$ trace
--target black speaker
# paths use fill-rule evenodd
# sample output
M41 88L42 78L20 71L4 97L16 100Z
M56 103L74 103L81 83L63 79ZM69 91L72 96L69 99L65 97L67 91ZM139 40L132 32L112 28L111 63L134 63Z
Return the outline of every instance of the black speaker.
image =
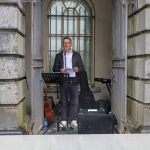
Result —
M78 114L78 133L81 134L113 134L114 132L114 126L117 124L116 119L113 113L106 114L101 112L97 109L80 109L79 113Z

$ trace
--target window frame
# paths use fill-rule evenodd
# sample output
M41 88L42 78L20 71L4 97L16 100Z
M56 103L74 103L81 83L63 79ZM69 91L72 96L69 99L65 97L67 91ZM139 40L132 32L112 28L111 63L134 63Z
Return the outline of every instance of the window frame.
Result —
M90 68L90 83L94 83L95 65L94 61L95 59L95 39L94 41L95 37L95 13L94 13L95 11L93 5L90 0L86 0L86 2L89 6L90 9L91 7L90 13L91 11L91 15L89 16L77 16L78 18L79 19L83 17L92 17L88 20L92 19L91 29L90 34L83 34L85 35L79 34L75 36L71 36L67 34L63 34L61 33L58 37L62 38L61 39L61 41L63 37L68 36L72 38L72 39L74 43L74 38L76 37L80 38L82 37L91 39L92 40L88 42L90 43L91 42L89 50L90 50L89 56L90 58L89 64ZM50 2L48 6L47 22L48 26L48 34L47 32L48 36L48 53L52 51L50 50L49 45L49 38L52 37L56 37L57 35L57 33L52 35L53 34L49 33L49 23L50 17L65 17L61 15L54 16L56 15L50 15L49 12L54 1L54 0ZM47 63L47 71L50 71L50 66L52 67L53 63L52 65L50 61L51 55L49 58L48 56ZM55 54L58 53L58 47L57 49ZM78 48L79 50L78 52L80 53L80 48ZM62 40L61 42L61 48L62 46ZM63 26L62 22L61 25ZM85 50L84 53L86 53ZM67 7L66 10L68 9ZM75 19L74 17L73 19ZM57 46L57 43L56 44ZM74 46L73 47L74 49Z

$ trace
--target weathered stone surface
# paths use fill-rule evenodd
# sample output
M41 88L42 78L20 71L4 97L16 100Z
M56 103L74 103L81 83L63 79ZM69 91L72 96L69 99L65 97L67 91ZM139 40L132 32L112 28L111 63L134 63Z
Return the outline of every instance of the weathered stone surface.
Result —
M24 89L26 85L25 86L25 81L19 81L17 82L9 82L11 83L7 82L9 83L5 82L0 82L0 104L17 104L25 97L25 93Z
M143 11L141 11L135 15L130 18L129 17L128 24L128 35L131 35L138 32L145 30L149 30L150 28L150 18L149 20L150 12L150 8L148 8L144 9Z
M142 82L143 81L138 81L140 82L136 81L138 82L134 81L136 80L128 79L127 86L127 95L138 100L143 101L144 99L144 88ZM136 85L140 85L140 87L138 86ZM138 92L136 91L139 90ZM136 86L138 87L135 87Z
M24 59L19 58L7 57L1 57L0 60L0 79L7 79L18 78L23 77L25 76L25 72Z
M0 15L1 13L0 18L0 27L3 28L17 28L17 10L19 9L13 6L9 7L11 6L0 6Z
M13 6L0 6L0 28L12 28L17 29L24 34L25 32L25 19L24 17L17 7Z
M148 58L131 58L133 59L128 59L128 68L127 66L128 70L128 75L131 76L142 78L150 79L150 66L149 68L150 64L150 59Z
M138 10L144 6L148 4L150 4L150 0L133 0L135 1L131 0L128 0L129 5L128 6L128 15L132 14L133 12ZM135 3L135 7L132 5L131 4L131 3Z
M133 120L133 122L137 122L137 124L145 126L150 126L150 118L149 120L150 113L150 105L148 106L132 100L128 98L127 103L127 111L128 109L127 113L129 117L130 116Z
M25 0L0 0L0 3L9 3L9 4L13 3L17 3L19 5L20 9L24 10L24 7L22 2Z
M135 37L128 39L128 56L141 55L146 54L150 54L150 41L149 43L150 39L150 34L143 34L139 35Z
M25 33L25 18L21 12L20 12L18 8L17 12L18 16L18 27L19 31L21 31L24 35Z
M17 6L12 6L11 3L18 3L19 7L23 10L24 9L22 5L22 0L0 0L0 28L4 29L8 29L8 32L1 31L0 34L0 54L19 54L24 55L25 47L25 39L18 33L13 32L9 32L9 29L16 29L20 31L21 33L25 34L25 18L20 10ZM25 85L24 81L19 81L17 82L0 82L0 106L1 104L0 111L0 128L6 129L9 128L16 128L20 126L23 122L25 114L25 106L24 102L18 103L25 97L24 87ZM0 79L6 79L19 78L24 76L25 72L24 60L23 58L9 57L0 57ZM17 104L19 103L19 105L15 107L14 105L8 107L4 107L7 106L2 104ZM11 5L1 5L1 3L8 3Z
M14 107L13 106L9 107L0 107L0 128L4 129L8 129L17 128L21 126L23 122L25 115L25 103L23 102L21 102L18 106Z
M6 129L9 128L17 128L18 126L18 119L17 108L13 107L3 107L5 108L1 107L0 108L0 128Z
M140 125L149 126L150 126L150 105L146 105L146 103L150 103L150 83L145 81L138 80L128 79L127 86L127 95L139 101L132 101L134 100L128 98L127 103L127 115L131 117L130 118L132 121L132 126ZM150 54L150 33L145 33L147 34L140 34L128 39L128 56L133 56L137 55ZM141 31L148 30L150 29L150 19L149 21L150 13L150 8L145 8L145 9L136 14L129 18L128 25L128 35L133 35L131 34L137 33ZM128 59L128 76L130 76L150 79L150 59L145 57L146 58L136 58ZM145 5L146 4L150 4L150 0L141 0L139 1L138 2L138 9ZM129 7L129 14L133 13L133 12Z
M128 79L127 88L127 95L133 98L135 98L135 99L144 103L150 103L150 92L147 91L150 91L150 83L138 80Z
M150 0L139 0L138 3L138 9L147 4L150 4Z
M18 122L19 126L23 126L24 120L25 122L26 109L26 105L25 100L19 104L17 108L18 110Z
M0 32L0 54L19 54L24 55L25 49L25 41L24 36L23 38L20 34L13 32Z
M143 123L144 126L150 126L150 106L147 106L140 104L139 108L140 106L141 110L142 108L144 112ZM139 113L140 115L140 110Z
M137 120L137 103L136 102L131 100L128 98L127 101L127 115L131 117L133 120Z

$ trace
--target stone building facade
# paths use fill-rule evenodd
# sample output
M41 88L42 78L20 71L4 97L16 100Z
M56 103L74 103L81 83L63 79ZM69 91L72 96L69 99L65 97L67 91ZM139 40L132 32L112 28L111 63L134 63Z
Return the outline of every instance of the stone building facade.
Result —
M12 0L5 1L1 0L0 3L0 106L0 121L0 128L4 129L11 128L16 128L22 125L24 117L26 113L25 108L25 91L24 87L25 81L24 79L25 75L25 14L24 9L20 1Z
M150 12L150 0L145 0L90 0L95 9L95 47L94 51L95 55L94 60L95 60L94 65L93 76L113 77L112 67L113 65L112 60L119 65L119 62L124 64L125 71L123 80L124 86L119 81L117 76L112 91L118 92L114 90L116 81L118 81L118 84L126 88L121 88L123 96L119 99L119 93L116 94L117 98L112 98L112 111L114 112L122 127L121 127L120 133L132 132L149 132L150 122L150 100L149 102L150 92L150 61L149 57L150 51L150 46L149 42L150 36ZM33 126L33 133L36 134L43 120L43 83L41 75L43 71L47 72L46 61L47 54L46 51L47 40L45 36L47 31L46 28L46 15L47 7L51 0L0 0L0 131L6 130L11 132L13 130L22 128L30 132L30 131ZM115 41L119 40L118 35L125 35L126 37L121 41L124 48L124 58L122 59L113 58L113 45ZM112 14L113 11L118 12L123 9L121 16L117 16L114 12L116 20ZM114 20L117 26L119 21L121 26L118 33L118 27L112 28ZM102 84L100 87L101 91L106 91L106 88ZM95 84L95 89L99 86L96 82ZM116 37L111 35L117 33ZM114 10L116 7L118 11Z
M129 117L129 120L133 123L131 123L133 127L143 126L142 132L149 132L150 118L149 120L150 112L150 91L150 81L149 83L150 75L150 60L149 56L150 52L150 43L149 45L150 33L149 31L150 27L150 20L149 22L150 14L150 1L148 0L139 0L134 2L135 6L133 7L129 6L128 13L129 11L128 24L128 76L128 82L127 107L127 113Z

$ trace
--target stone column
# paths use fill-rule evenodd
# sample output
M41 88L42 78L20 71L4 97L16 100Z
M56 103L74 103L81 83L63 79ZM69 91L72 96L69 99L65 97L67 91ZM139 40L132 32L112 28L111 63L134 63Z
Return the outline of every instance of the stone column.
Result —
M26 96L27 112L29 115L31 120L32 128L32 132L33 134L37 134L40 126L41 126L44 117L43 102L43 82L41 74L43 71L43 58L41 54L43 50L41 44L41 35L42 23L41 19L42 11L41 9L42 3L40 0L35 0L37 1L31 1L25 4L26 12L26 68L26 73L29 86L29 89L26 90Z
M150 0L142 0L144 1L139 0L137 5L131 9L131 7L129 8L128 33L128 86L128 90L127 111L129 123L131 127L131 131L136 132L150 132L150 79L150 18Z
M24 9L22 5L21 0L0 0L0 129L5 130L14 130L18 129L22 126L26 112L25 107L25 96L24 91L25 85L26 87L24 76L25 78L25 25L25 18Z

